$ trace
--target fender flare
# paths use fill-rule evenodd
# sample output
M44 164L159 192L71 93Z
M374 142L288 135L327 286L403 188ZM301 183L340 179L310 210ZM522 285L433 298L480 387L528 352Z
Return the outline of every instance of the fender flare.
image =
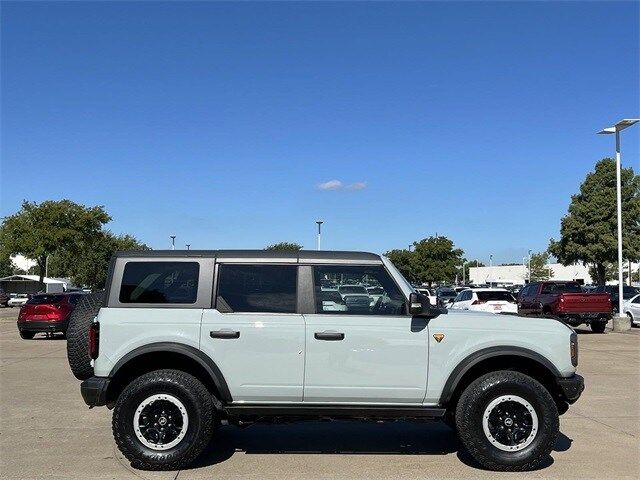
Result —
M233 400L226 381L220 370L214 361L208 356L201 351L189 345L172 342L158 342L139 347L129 352L120 359L115 365L110 372L109 377L113 378L121 368L132 360L139 356L155 352L167 352L181 354L197 362L209 374L221 397L220 400L224 403L231 403Z
M509 346L493 346L476 351L471 354L461 361L454 369L449 376L443 388L440 398L439 404L444 405L450 401L460 381L469 370L481 362L491 358L502 356L516 356L535 361L545 368L556 377L562 377L557 368L547 358L536 352L523 347Z

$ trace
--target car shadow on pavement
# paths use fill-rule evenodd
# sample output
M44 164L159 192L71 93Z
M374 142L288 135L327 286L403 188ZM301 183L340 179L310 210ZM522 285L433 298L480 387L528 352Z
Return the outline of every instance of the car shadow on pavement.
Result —
M429 423L401 422L370 423L354 421L312 421L299 423L279 424L254 424L244 428L232 426L225 426L218 429L209 445L202 454L189 468L199 468L222 463L229 459L237 452L248 454L340 454L363 455L371 454L394 455L441 455L456 453L462 462L475 468L481 468L461 448L456 433L444 424L439 422ZM565 451L571 446L571 440L561 433L554 451ZM545 468L554 462L550 456L540 468Z

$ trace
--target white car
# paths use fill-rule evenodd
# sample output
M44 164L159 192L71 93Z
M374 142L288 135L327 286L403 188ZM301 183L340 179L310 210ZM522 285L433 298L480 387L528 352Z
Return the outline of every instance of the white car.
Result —
M10 297L7 303L7 306L12 307L20 307L24 305L29 299L29 295L25 294L10 294Z
M428 288L422 287L416 287L416 291L428 297L430 304L436 306L437 304L437 298L435 294L430 290Z
M639 294L623 302L623 310L626 315L630 317L632 326L640 326L640 294Z
M458 294L449 308L456 310L464 310L481 311L493 313L504 313L517 314L517 301L507 289L487 288L482 289L467 289L462 291Z
M347 307L342 297L337 290L322 289L319 294L319 298L321 302L321 305L319 305L319 311L328 312L334 312L347 311Z

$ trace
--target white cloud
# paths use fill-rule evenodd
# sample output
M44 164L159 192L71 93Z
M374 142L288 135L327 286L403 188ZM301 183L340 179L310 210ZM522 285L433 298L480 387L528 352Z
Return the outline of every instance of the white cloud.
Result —
M337 190L343 188L343 183L340 181L335 179L322 183L319 184L318 187L321 190Z
M361 190L366 188L367 187L367 183L365 182L356 182L352 184L347 186L346 189L349 190Z
M322 183L317 186L321 190L342 190L351 191L362 190L367 188L367 182L362 181L349 184L344 184L342 181L335 179Z

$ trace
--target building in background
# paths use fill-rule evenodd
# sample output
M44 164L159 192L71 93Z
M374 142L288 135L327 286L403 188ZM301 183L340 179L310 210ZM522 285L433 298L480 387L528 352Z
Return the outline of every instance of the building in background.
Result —
M51 278L45 277L40 284L38 275L13 275L4 278L0 278L0 287L5 293L9 294L13 293L20 294L34 294L39 292L54 293L59 293L76 289L71 283L70 279L58 278Z

